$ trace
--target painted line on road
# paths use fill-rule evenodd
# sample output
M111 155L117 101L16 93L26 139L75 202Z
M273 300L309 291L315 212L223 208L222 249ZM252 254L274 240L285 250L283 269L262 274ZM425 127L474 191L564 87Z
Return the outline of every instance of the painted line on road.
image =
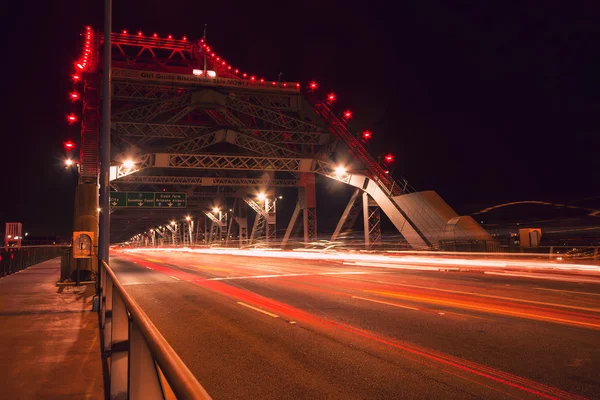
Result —
M383 301L371 299L357 296L352 296L352 298L364 300L376 303L379 303L396 307L408 309L416 311L419 311L419 309L414 307L404 306L397 304Z
M598 296L600 296L600 293L583 292L577 291L561 290L557 289L541 288L534 288L534 290L541 290L557 292L569 293L585 295Z
M168 276L175 280L180 281L181 279L174 276Z
M279 318L279 316L275 314L269 312L258 308L247 304L242 302L237 302L237 304L238 304L256 311L272 317L275 318Z

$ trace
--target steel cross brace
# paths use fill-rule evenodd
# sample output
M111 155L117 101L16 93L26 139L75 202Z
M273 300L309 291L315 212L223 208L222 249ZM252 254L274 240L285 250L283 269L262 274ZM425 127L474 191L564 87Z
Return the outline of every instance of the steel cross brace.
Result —
M264 107L253 104L230 95L226 99L225 106L235 111L257 118L277 126L281 126L291 130L301 130L309 132L324 132L324 129L316 125L304 121L300 119L285 115L278 111L269 109Z
M112 100L144 101L144 102L161 100L178 95L184 90L182 89L166 86L143 84L128 82L113 80L113 89Z
M191 93L185 93L179 96L162 100L128 110L113 114L114 120L127 121L149 121L162 113L180 108L188 105L191 100Z

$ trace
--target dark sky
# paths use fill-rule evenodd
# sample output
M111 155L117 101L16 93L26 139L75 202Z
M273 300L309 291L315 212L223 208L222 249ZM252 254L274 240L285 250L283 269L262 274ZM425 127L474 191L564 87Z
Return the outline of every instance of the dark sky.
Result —
M231 2L131 0L114 2L114 29L200 37L204 23L208 23L208 43L234 65L271 80L283 71L284 79L304 82L315 79L324 93L332 89L339 95L339 107L354 110L354 129L370 129L375 134L370 146L375 155L388 150L396 155L395 172L406 177L418 189L435 189L460 213L470 213L482 206L517 200L575 201L600 195L600 148L598 140L600 108L600 3L593 1L471 1L429 1L395 2L395 10L377 2ZM4 22L3 98L3 120L1 149L0 224L7 220L22 221L32 234L70 234L74 181L61 166L63 141L79 132L65 123L65 114L73 109L66 95L71 89L70 73L79 48L79 33L86 24L102 28L102 1L52 1L12 2Z

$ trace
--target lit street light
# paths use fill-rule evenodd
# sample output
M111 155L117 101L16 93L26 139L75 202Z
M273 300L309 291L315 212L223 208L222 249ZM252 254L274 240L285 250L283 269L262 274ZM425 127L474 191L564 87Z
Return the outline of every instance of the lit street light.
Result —
M220 211L218 207L214 207L212 211L215 213L218 213Z
M75 162L71 159L66 159L65 161L65 165L68 167L72 166L74 163Z
M129 159L123 163L123 167L130 169L134 167L134 163L133 160Z
M258 194L258 199L259 201L263 201L267 198L266 197L265 193L262 192Z
M341 166L337 166L335 170L335 174L338 178L339 177L343 176L346 172L346 171L345 167Z

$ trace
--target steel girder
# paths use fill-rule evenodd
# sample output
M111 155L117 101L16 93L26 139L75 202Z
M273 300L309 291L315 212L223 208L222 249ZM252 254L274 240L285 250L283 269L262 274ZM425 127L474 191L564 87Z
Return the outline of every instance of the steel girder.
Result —
M261 157L237 155L197 154L156 154L154 163L141 164L145 167L191 168L206 169L241 170L272 171L288 171L290 172L299 171L303 162L310 164L313 160L309 159L293 158ZM160 162L156 159L160 157Z
M143 84L125 81L120 81L114 80L112 86L113 90L112 99L115 100L142 101L147 102L161 100L178 95L186 90L170 86L166 86Z
M157 116L165 112L170 111L189 105L191 98L191 93L184 93L184 94L137 107L124 111L113 114L114 121L136 121L140 122L143 121L147 122L150 121Z
M367 192L363 192L362 196L364 225L364 233L365 249L368 250L381 243L381 224L380 208L378 204L371 198Z
M296 157L300 155L299 153L287 148L265 141L259 139L253 136L231 130L221 129L220 130L206 134L169 146L167 150L179 153L192 154L214 144L222 142L227 142L244 149L249 150L258 154L275 157Z
M121 81L114 80L113 99L140 101L158 100L178 94L185 90L189 90L189 87L176 87L164 85L156 85L139 82ZM296 93L290 94L249 91L236 91L236 95L240 97L245 98L254 103L266 108L295 112L299 110L300 99L300 95Z
M113 130L118 136L133 137L146 137L172 139L179 138L193 138L220 129L216 126L206 125L194 125L174 124L118 121L113 123ZM323 144L328 136L328 133L321 133L265 129L242 127L236 127L234 130L254 136L265 142L274 143L304 145L318 145Z
M216 126L196 125L191 125L171 124L157 123L129 122L119 121L113 123L113 131L120 136L145 137L162 138L190 138L202 135L218 129Z
M295 187L299 185L298 179L272 179L250 178L232 178L210 177L188 177L166 176L143 176L134 174L119 179L113 182L117 183L138 184L175 184L201 186L232 186L236 187L247 186L253 187L257 186L261 187L265 186L282 187Z
M238 112L260 119L274 125L283 127L294 131L301 130L309 132L324 132L325 130L318 126L290 116L282 114L280 111L273 110L260 106L251 103L230 95L226 99L225 103L226 107Z
M342 234L346 233L351 230L355 223L359 213L361 209L360 204L360 189L357 188L353 193L331 237L331 241L337 240L338 236Z

